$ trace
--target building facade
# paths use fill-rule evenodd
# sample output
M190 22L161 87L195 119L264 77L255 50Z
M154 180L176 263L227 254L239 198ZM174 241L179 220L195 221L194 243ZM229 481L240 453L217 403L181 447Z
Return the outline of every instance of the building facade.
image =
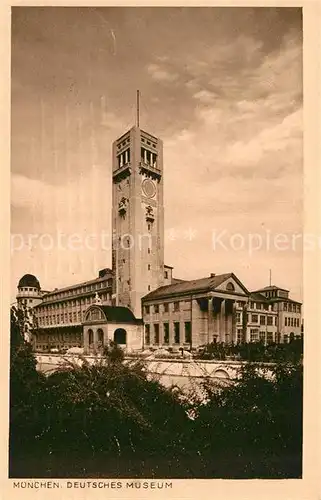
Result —
M48 292L42 291L38 279L32 275L25 275L18 283L17 306L27 308L36 321L36 332L31 339L35 350L46 351L83 347L86 353L101 351L110 339L129 350L163 346L191 349L212 342L285 342L301 334L301 304L290 299L288 291L277 287L268 287L251 293L232 272L189 281L173 278L173 267L164 264L164 237L163 144L160 139L135 126L112 143L112 268L103 268L95 279Z

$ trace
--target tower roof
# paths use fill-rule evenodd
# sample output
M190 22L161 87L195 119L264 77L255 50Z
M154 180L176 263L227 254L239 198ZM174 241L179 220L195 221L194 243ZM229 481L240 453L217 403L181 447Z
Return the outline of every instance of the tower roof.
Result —
M18 284L18 288L27 287L38 288L36 289L40 290L40 284L37 278L33 275L29 274L25 274L20 280Z

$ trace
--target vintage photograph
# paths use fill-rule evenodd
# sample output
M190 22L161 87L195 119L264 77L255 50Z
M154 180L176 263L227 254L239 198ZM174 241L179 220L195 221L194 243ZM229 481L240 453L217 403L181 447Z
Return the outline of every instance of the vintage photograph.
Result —
M302 478L303 349L304 329L303 276L303 251L318 245L311 235L303 234L303 46L302 7L30 7L18 6L11 9L11 284L9 477L17 479L17 488L33 488L32 478L43 478L39 484L48 485L51 478L76 480L79 488L123 488L123 480L131 479L128 488L144 488L143 480L153 480L157 489L171 489L171 479L283 479Z

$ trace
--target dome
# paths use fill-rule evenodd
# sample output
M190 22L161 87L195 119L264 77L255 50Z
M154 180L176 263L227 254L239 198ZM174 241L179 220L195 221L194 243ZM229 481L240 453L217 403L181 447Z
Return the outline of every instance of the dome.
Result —
M36 288L39 290L40 290L40 285L38 280L35 276L30 274L26 274L21 278L19 282L18 287L19 288L29 287Z

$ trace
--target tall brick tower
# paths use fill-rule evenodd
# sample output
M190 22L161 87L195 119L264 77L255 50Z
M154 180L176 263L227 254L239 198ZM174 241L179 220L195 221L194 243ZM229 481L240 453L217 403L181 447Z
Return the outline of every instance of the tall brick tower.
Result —
M141 298L149 292L163 285L164 281L164 213L163 190L163 145L161 140L135 126L113 143L113 179L112 212L113 243L112 252L112 265L114 273L113 292L116 305L129 307L138 319L142 317L141 304Z

